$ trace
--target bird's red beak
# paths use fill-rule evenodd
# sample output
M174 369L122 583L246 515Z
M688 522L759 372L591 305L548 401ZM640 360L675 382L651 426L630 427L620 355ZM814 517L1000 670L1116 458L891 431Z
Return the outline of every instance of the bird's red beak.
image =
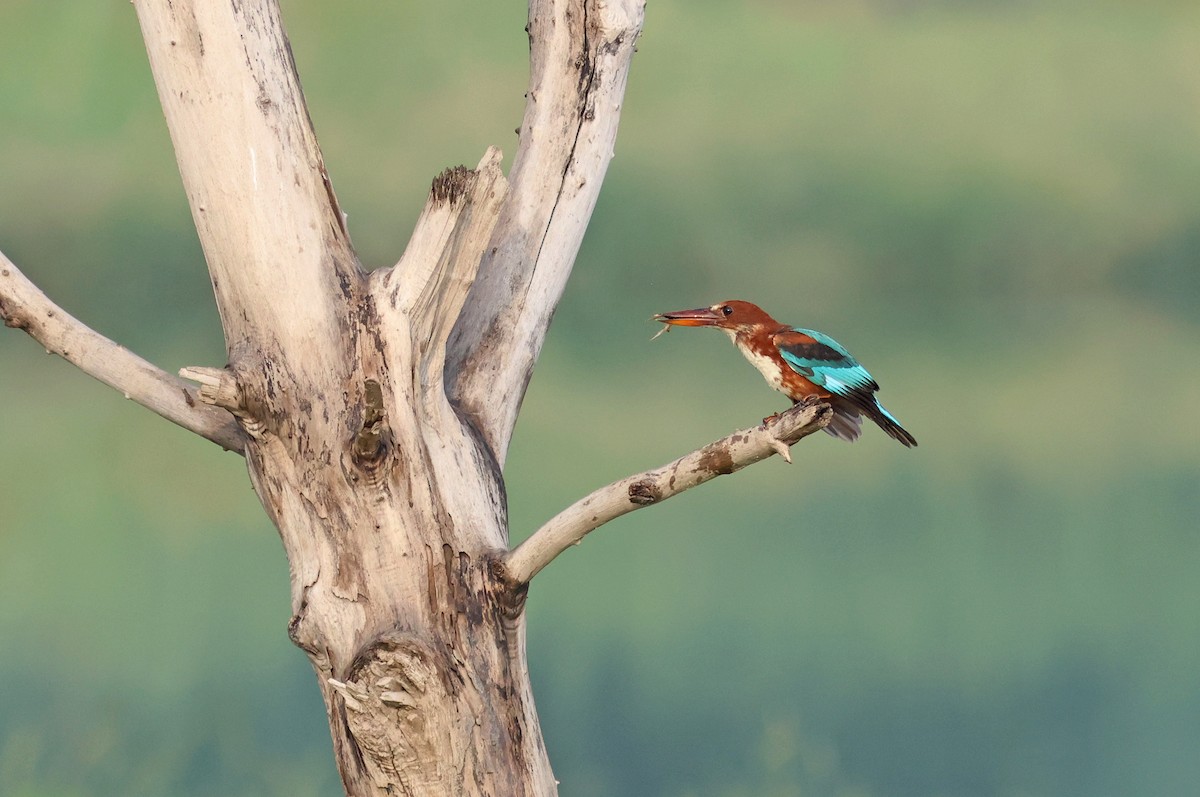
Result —
M724 319L721 315L710 308L699 308L695 309L657 314L653 320L672 325L687 326L712 326L717 325Z

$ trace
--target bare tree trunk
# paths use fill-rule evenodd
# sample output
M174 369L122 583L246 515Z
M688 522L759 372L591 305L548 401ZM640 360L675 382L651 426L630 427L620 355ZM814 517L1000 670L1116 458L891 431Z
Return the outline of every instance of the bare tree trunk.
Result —
M525 589L505 579L497 558L507 550L508 529L500 467L530 370L563 287L611 154L627 67L641 21L641 0L536 2L530 8L530 40L534 66L527 117L510 187L499 169L500 153L489 151L475 172L459 167L438 177L405 254L393 268L366 275L357 262L308 117L275 1L135 0L150 60L221 312L229 360L225 370L189 369L186 374L208 383L201 395L236 414L246 434L245 456L255 489L283 539L292 574L291 639L309 654L325 699L340 772L349 795L554 794L556 789L538 724L526 669L522 606ZM455 366L446 368L446 343L456 323L478 336L457 346ZM485 383L488 401L471 402Z
M476 169L451 168L436 179L405 253L394 267L366 274L356 258L307 113L276 0L134 0L189 202L208 264L227 343L227 366L183 369L199 392L87 329L56 307L0 254L0 318L165 417L245 455L253 486L280 534L290 563L292 602L289 636L308 654L324 696L337 762L348 795L552 795L557 792L535 712L526 663L523 603L530 578L564 549L607 520L778 452L828 422L828 406L803 404L756 429L746 429L667 466L609 485L561 514L510 552L502 466L527 383L580 244L612 152L629 63L642 22L643 0L530 0L531 78L520 143L508 180L500 173L500 152L489 149Z

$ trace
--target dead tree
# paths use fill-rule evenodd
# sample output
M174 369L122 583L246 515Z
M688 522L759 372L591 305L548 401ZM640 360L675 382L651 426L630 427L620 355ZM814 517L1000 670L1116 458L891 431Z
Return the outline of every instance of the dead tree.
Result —
M338 767L348 795L552 795L557 789L543 744L526 669L523 608L529 580L565 548L607 520L778 452L828 421L824 405L801 405L768 423L739 432L665 466L599 489L510 550L503 477L506 453L522 398L611 158L629 64L642 23L643 0L531 0L529 14L531 74L519 145L507 179L492 148L474 170L453 167L436 178L409 244L396 266L367 273L357 260L308 115L276 0L134 0L194 221L204 250L227 344L226 366L185 368L177 379L92 331L50 301L0 255L0 317L90 374L164 417L244 456L254 488L281 536L290 565L293 609L287 633L311 660L327 709Z

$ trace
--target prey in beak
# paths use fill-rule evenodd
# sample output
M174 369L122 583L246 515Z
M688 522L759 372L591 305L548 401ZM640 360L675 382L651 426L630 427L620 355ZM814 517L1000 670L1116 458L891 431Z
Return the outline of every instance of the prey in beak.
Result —
M714 326L719 324L723 316L713 308L699 308L695 309L657 314L652 316L652 320L661 322L666 325L650 339L653 340L667 332L674 326Z
M657 314L651 319L668 325L689 326L714 326L719 324L724 320L724 316L714 308L699 308L695 309Z

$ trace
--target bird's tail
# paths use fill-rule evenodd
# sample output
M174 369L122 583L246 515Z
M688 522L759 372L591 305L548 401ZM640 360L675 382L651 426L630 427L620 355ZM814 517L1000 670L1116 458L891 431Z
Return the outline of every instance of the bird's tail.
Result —
M877 400L865 406L834 398L830 402L834 411L833 418L824 430L827 434L849 442L857 440L861 433L861 415L865 414L891 437L907 447L917 447L917 441Z
M876 400L873 407L866 410L868 416L891 437L907 447L911 448L918 446L915 437L902 427L897 419L893 416Z
M861 422L860 410L854 406L838 402L831 402L834 412L829 424L823 428L826 433L836 438L849 442L853 442L858 439L861 434Z

